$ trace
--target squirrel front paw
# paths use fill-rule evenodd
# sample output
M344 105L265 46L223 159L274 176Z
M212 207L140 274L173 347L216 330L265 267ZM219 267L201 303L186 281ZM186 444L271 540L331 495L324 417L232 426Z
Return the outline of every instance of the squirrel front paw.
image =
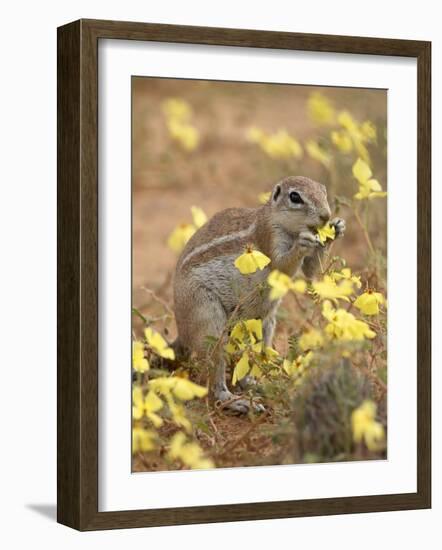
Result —
M335 238L340 238L344 236L345 231L346 227L346 223L344 219L340 218L334 218L329 224L335 228Z
M298 248L302 251L309 251L318 247L322 245L321 244L319 237L315 234L309 231L304 231L299 234L297 241Z

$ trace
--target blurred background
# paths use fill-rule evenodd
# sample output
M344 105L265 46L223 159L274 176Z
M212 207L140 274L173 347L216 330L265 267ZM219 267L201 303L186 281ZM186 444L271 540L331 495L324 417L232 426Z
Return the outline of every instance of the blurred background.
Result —
M385 192L387 167L386 154L387 92L382 90L210 81L200 81L133 77L133 305L144 315L155 315L155 301L145 288L153 290L157 297L172 305L172 276L178 254L168 246L168 238L178 225L192 223L191 206L199 206L209 217L223 208L259 205L259 194L270 190L279 179L288 175L304 175L324 183L329 188L329 200L332 210L347 219L346 237L335 245L334 253L344 256L354 272L361 273L365 269L368 252L363 232L351 209L345 205L358 192L359 184L352 174L352 166L361 153L357 143L358 131L361 138L362 155L367 154L373 174ZM383 259L386 255L386 200L356 201L370 204L369 232L374 248ZM186 128L174 127L174 115L186 119ZM142 326L141 321L134 316L134 332ZM260 136L271 142L267 147Z

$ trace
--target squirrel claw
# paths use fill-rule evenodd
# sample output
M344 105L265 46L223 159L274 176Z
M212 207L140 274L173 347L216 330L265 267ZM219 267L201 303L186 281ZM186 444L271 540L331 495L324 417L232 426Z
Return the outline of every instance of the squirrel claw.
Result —
M299 234L298 241L298 246L303 249L310 249L318 247L321 243L319 239L318 235L315 234L309 231L304 231Z
M263 405L259 403L251 403L251 401L238 397L232 394L228 391L223 391L218 397L217 401L215 403L215 407L229 414L236 415L245 415L249 413L252 406L255 413L260 413L266 411Z
M335 228L335 234L336 238L339 238L343 236L345 232L346 227L346 223L344 219L340 218L334 218L329 224Z

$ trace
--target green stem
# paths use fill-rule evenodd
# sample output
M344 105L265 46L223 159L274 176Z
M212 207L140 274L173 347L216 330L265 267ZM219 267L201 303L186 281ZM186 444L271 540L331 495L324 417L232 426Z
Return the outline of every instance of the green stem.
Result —
M337 181L337 170L335 161L333 159L328 167L328 169L330 176L330 195L335 195L336 193Z
M371 254L375 255L375 251L369 235L367 229L362 220L356 207L354 207L353 210L356 219L363 233L368 246L370 250Z
M142 315L140 311L137 309L133 307L132 310L133 314L137 315L145 324L148 324L148 321L146 317Z

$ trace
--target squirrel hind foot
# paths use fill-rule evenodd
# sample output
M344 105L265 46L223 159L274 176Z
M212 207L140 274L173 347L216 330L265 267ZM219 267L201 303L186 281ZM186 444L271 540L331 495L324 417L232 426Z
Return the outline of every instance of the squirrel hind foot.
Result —
M254 402L250 400L242 398L231 393L229 390L226 389L216 395L215 407L220 410L228 414L240 416L241 415L247 415L253 407L254 413L261 413L265 411L264 405Z

